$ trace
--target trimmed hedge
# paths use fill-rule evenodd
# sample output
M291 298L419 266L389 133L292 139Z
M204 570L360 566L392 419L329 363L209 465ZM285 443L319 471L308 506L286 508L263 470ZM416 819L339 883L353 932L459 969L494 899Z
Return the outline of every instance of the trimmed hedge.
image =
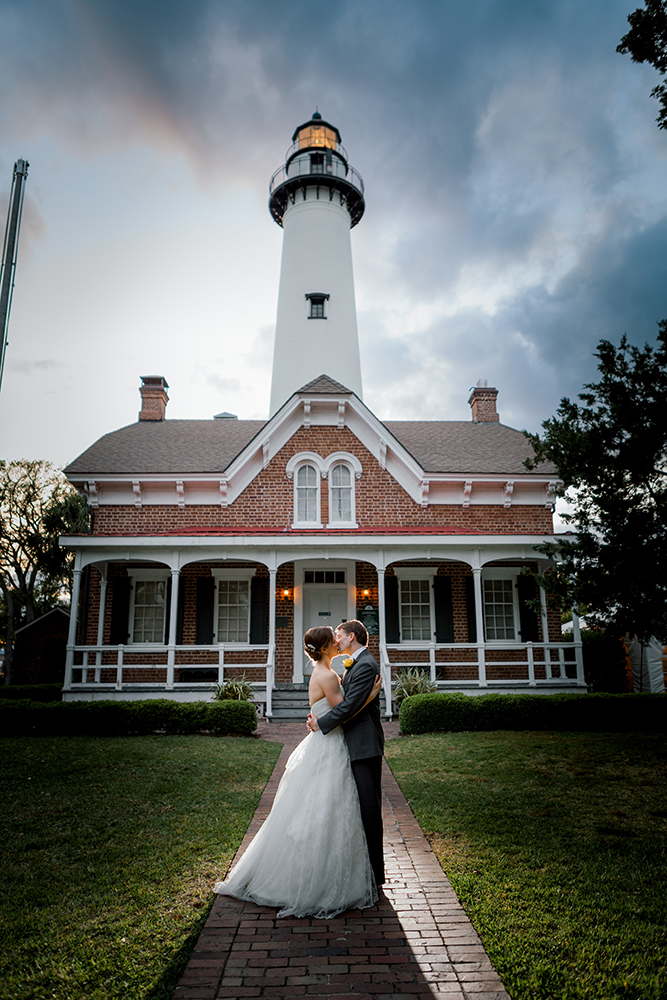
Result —
M15 685L0 686L0 699L17 700L28 699L39 702L45 702L60 701L62 696L62 683L54 683L52 684L37 684Z
M434 693L411 696L402 702L399 713L400 732L406 735L436 732L486 730L629 731L667 732L667 694L585 694L567 693L551 695L505 694L469 696L459 693Z
M0 701L0 735L92 735L109 736L147 734L164 731L169 734L190 734L200 732L209 732L219 735L251 735L257 727L257 713L253 703L236 701L179 703L166 699L152 699L122 702L110 701L41 703L25 699L17 701Z

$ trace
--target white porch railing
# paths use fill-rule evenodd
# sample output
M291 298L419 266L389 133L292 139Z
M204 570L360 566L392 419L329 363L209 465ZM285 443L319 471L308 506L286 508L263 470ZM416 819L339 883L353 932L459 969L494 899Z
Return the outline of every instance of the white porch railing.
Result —
M192 687L205 691L214 684L225 682L225 669L237 671L264 670L264 681L250 681L256 693L255 701L264 702L266 715L271 716L272 691L275 681L275 644L247 644L230 643L214 645L168 645L155 643L138 646L80 645L68 646L64 691L93 691L100 689L119 691L148 687L158 690L171 691ZM176 671L207 670L215 673L215 677L202 681L187 679L175 680ZM226 655L243 653L264 654L262 661L242 662L226 662ZM135 672L154 672L165 671L165 680L137 679ZM115 672L115 678L102 680L102 672ZM130 671L136 676L129 683L123 674ZM210 659L197 659L203 654L209 654ZM265 686L265 696L260 690ZM142 661L142 657L153 658ZM126 662L129 656L133 662ZM92 669L95 673L89 678Z
M439 688L458 687L464 678L442 679L437 677L438 668L466 668L477 675L467 682L477 683L480 688L490 688L494 686L519 686L538 687L542 685L568 685L585 686L582 650L582 642L560 643L521 643L493 646L483 643L413 643L389 644L380 651L383 670L383 685L386 691L385 669L390 677L392 671L410 667L417 667L429 670L430 678ZM498 667L525 668L525 677L489 678L488 673ZM439 650L462 654L469 650L470 658L437 659L436 654ZM422 652L422 658L408 660L391 656L397 652L406 653ZM575 668L575 677L567 677L567 665ZM536 677L536 668L544 670L544 678Z

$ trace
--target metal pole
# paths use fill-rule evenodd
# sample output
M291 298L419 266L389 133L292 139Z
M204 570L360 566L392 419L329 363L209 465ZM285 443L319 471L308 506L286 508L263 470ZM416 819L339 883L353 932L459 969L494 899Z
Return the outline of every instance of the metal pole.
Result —
M8 327L17 257L19 235L26 179L29 165L27 161L19 158L14 165L10 203L6 228L0 282L0 388L2 383L6 350L8 342Z

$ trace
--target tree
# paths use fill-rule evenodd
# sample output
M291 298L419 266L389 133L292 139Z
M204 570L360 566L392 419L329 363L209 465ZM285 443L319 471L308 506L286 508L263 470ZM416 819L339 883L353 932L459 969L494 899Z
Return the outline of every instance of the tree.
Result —
M630 53L633 61L640 63L649 62L664 77L667 73L667 0L644 0L645 9L638 8L627 17L632 29L621 40L616 51L622 54ZM657 120L659 128L667 129L667 83L661 83L652 90L651 95L661 102L661 110Z
M71 555L58 546L59 534L87 532L89 520L86 502L67 482L60 472L49 462L21 460L8 462L0 461L0 588L5 615L4 639L5 643L5 683L10 683L14 634L17 628L53 607L68 606L71 587Z
M565 520L576 525L576 535L539 547L542 552L557 561L542 579L549 593L563 607L586 603L587 616L619 636L628 631L645 640L651 635L667 638L667 420L664 407L667 396L667 320L660 323L657 347L634 347L623 337L618 348L604 339L597 348L599 382L586 384L576 403L563 397L556 416L542 423L543 436L528 434L536 457L526 462L528 469L547 459L555 463L563 482L563 491L572 500L572 510Z

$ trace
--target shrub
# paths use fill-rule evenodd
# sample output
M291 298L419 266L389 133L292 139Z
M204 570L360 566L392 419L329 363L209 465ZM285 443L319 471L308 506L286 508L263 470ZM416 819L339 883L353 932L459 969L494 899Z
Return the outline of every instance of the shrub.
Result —
M250 682L246 680L246 676L244 672L240 678L231 678L225 682L216 684L213 690L212 700L216 701L232 700L243 701L248 701L252 700L252 688Z
M41 702L60 701L62 696L62 683L52 684L14 685L0 686L0 699L19 700L28 699Z
M583 663L585 679L590 688L596 692L622 693L629 690L626 669L626 651L622 640L609 636L603 629L581 629ZM569 633L562 636L563 641L572 641L573 634Z
M418 694L426 694L436 691L435 683L431 682L429 674L424 670L417 667L412 668L406 668L398 672L393 689L393 699L399 706L408 697Z
M415 734L431 732L485 730L626 731L667 732L667 694L589 694L566 693L553 695L491 694L479 696L467 696L460 693L434 693L411 696L402 702L399 714L401 734Z
M236 701L176 703L167 699L151 699L129 702L110 701L41 703L25 699L0 701L0 735L94 735L107 736L159 733L182 734L209 732L219 735L251 735L257 727L257 714L253 703Z

